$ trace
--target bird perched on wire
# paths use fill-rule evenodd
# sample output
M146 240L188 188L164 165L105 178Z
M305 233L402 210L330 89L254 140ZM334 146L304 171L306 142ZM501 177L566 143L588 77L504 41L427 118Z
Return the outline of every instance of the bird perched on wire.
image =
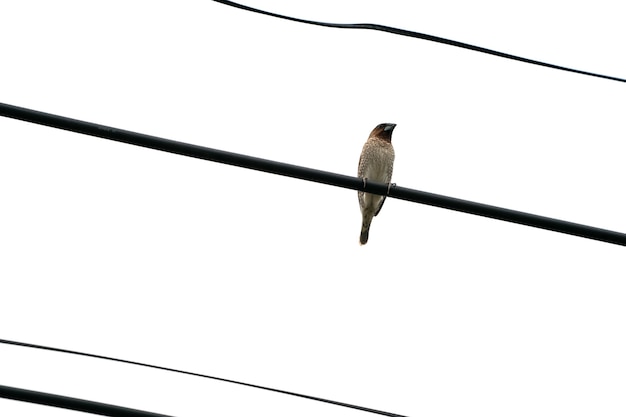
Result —
M392 133L397 124L383 123L375 127L363 147L358 166L358 177L362 178L365 186L368 180L386 183L391 187L391 180L395 155L391 140ZM360 237L360 244L365 245L368 240L370 226L374 216L378 215L384 203L386 196L367 193L359 191L358 196L359 203L362 215L362 225Z

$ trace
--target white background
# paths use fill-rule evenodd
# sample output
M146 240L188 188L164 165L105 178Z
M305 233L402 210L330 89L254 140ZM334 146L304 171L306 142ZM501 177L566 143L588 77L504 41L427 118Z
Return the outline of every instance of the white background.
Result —
M278 388L413 416L486 416L623 415L626 411L626 278L623 247L388 198L372 225L369 244L359 247L360 212L354 191L178 156L0 117L0 277L0 338L120 357ZM362 145L375 124L394 121L395 168L393 181L402 186L626 232L626 200L623 194L626 84L543 68L430 42L379 32L316 27L245 12L210 1L23 1L4 4L0 19L1 55L0 102L196 144L354 176ZM337 0L303 2L247 0L248 5L302 18L345 23L372 22L422 32L565 66L626 78L623 13L620 2L528 1L514 4L491 1L386 2ZM357 416L362 412L214 381L96 360L1 345L0 384L78 397L178 416L220 415ZM67 416L74 412L0 399L0 415Z

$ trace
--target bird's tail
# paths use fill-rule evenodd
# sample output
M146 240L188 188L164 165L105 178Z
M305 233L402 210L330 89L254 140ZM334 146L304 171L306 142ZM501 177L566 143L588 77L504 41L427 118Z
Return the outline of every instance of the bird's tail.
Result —
M363 216L363 220L362 225L360 236L360 245L364 245L367 243L369 235L369 231L372 220L372 216Z

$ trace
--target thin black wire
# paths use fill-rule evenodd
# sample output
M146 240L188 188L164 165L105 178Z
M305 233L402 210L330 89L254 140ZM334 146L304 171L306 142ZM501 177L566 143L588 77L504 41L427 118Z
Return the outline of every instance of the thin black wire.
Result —
M133 132L6 104L0 102L0 115L29 122L99 137L130 144L187 156L316 182L382 195L405 200L520 224L624 246L626 246L626 234L594 227L512 210L402 187L393 187L388 191L388 184L369 181L364 185L362 179L330 172L243 155Z
M238 385L284 394L306 399L358 410L390 417L407 417L402 415L360 406L303 394L263 386L249 383L192 372L154 365L128 360L110 357L53 347L9 340L4 339L0 339L0 343L5 344L37 349L101 359L145 367L199 377L205 378Z
M262 10L240 4L227 0L212 0L214 1L229 6L265 15L302 23L326 27L352 29L367 29L381 31L399 35L411 37L449 45L491 55L535 65L542 66L554 69L621 82L626 82L626 79L595 73L570 68L543 62L489 49L461 42L427 34L396 28L378 24L362 23L351 24L322 22L296 18Z
M20 401L50 406L84 412L94 414L115 417L171 417L166 415L155 413L98 402L65 396L13 387L0 385L0 398L5 398Z

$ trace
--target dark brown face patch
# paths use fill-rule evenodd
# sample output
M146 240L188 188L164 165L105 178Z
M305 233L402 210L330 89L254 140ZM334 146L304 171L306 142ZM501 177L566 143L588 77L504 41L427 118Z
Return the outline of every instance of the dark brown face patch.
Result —
M371 132L370 137L377 137L388 142L391 142L391 137L393 130L394 127L395 129L395 125L388 123L383 123L381 124L380 124ZM385 130L386 127L390 127L393 126L391 129Z

